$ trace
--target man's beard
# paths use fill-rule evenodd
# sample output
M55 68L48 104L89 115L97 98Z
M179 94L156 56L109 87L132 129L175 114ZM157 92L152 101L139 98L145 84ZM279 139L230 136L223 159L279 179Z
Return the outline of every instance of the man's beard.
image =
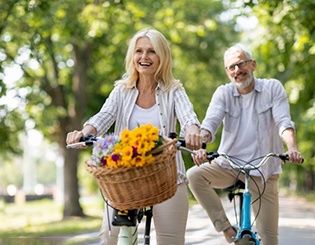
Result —
M231 81L237 88L242 89L246 89L251 83L253 79L253 75L250 73L248 73L248 75L247 79L243 82L239 83L238 81L237 83L234 77L230 79Z

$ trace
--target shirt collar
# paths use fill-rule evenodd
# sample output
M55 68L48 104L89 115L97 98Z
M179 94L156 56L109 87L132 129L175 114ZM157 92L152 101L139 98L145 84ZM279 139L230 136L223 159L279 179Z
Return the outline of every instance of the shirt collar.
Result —
M254 78L255 85L254 86L254 90L257 92L261 92L262 90L262 84L258 79ZM233 88L233 96L237 96L236 97L240 96L240 94L236 87L232 84Z

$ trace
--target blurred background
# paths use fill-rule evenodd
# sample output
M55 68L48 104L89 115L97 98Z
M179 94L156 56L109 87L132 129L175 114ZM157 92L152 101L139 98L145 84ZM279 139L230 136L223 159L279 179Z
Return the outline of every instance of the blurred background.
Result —
M84 161L88 159L91 149L81 150L69 150L65 148L66 133L75 129L81 130L83 122L99 110L112 89L114 81L120 78L124 72L124 60L129 40L135 32L145 27L153 27L162 32L169 41L172 50L174 74L184 85L200 120L204 117L208 104L216 87L228 82L223 65L223 54L227 47L240 42L249 48L257 62L256 77L277 78L284 84L289 97L292 117L296 124L298 145L306 160L302 166L285 165L280 184L288 190L311 198L315 190L315 150L313 140L315 136L315 102L314 98L315 84L315 19L313 10L315 6L314 0L285 1L231 0L175 0L171 1L159 0L60 0L56 1L42 0L0 0L0 148L0 217L3 222L0 228L0 236L23 234L39 234L40 228L46 227L44 234L57 234L66 233L67 221L74 217L85 217L83 228L78 229L78 220L74 220L71 232L81 232L88 229L94 230L100 226L103 204L94 178L85 169ZM50 221L59 223L58 228L47 228ZM193 164L186 156L187 169ZM214 150L218 145L218 140L209 147ZM39 215L43 220L34 221ZM37 210L44 206L42 213ZM33 232L29 227L37 227Z

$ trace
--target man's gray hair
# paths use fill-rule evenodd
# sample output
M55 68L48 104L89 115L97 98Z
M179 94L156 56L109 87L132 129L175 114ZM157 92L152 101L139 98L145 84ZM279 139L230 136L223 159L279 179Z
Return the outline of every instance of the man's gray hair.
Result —
M246 49L245 48L244 46L240 44L237 44L227 49L224 54L224 61L226 60L227 56L230 56L231 54L240 53L244 53L247 59L252 59L252 55L251 52Z

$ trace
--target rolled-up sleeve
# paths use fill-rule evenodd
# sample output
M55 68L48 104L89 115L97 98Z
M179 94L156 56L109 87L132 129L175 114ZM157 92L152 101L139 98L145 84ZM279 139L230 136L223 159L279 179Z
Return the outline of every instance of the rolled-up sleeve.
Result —
M295 131L295 126L293 121L291 119L290 112L290 108L286 91L280 82L279 80L273 79L272 83L269 83L272 85L273 97L273 112L272 110L274 120L279 131L278 132L280 136L285 129L291 128Z
M225 103L226 103L224 99L225 96L223 92L223 88L221 85L214 93L208 107L204 120L203 120L201 125L201 129L205 129L209 131L210 132L212 137L210 143L214 141L215 140L215 136L220 126L225 115L226 106Z
M116 88L114 88L112 92L110 94L108 98L107 98L100 111L88 120L84 125L90 125L94 127L97 131L98 136L103 134L106 133L111 126L115 121L118 108L118 104L117 100L118 92Z
M181 127L181 134L183 135L186 131L187 127L191 126L192 125L196 125L200 128L200 123L195 112L192 104L189 99L188 95L186 93L184 87L177 89L174 91L175 101L175 109L176 115L180 123Z

